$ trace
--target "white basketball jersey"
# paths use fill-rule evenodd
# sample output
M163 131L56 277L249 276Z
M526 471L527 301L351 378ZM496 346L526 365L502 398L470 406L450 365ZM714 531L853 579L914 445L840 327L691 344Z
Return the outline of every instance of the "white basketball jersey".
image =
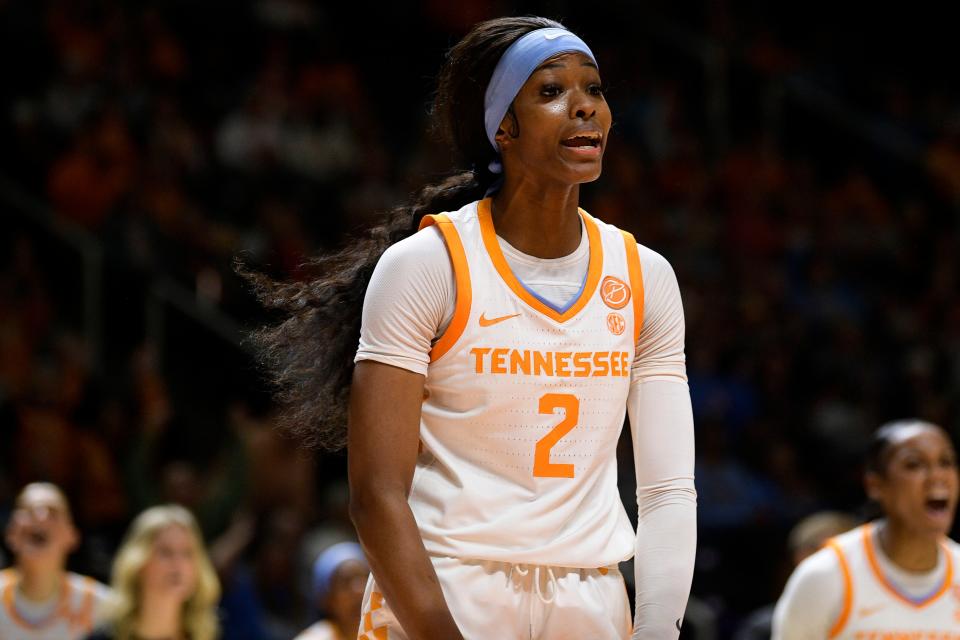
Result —
M294 640L341 640L341 637L334 626L329 621L323 620L317 622L299 634Z
M902 593L885 576L877 559L872 524L867 524L830 540L827 544L837 554L844 582L844 604L840 615L830 633L830 638L857 640L960 640L960 586L957 582L956 568L960 555L960 546L948 539L944 539L942 547L946 560L946 570L943 582L932 593L921 599L913 599Z
M64 577L63 589L59 603L48 618L38 621L26 620L18 610L16 604L16 593L18 578L14 570L8 569L0 572L0 640L72 640L85 638L92 630L109 592L105 586L90 578L72 573L67 573Z
M422 444L409 501L429 553L456 557L583 568L608 566L631 557L635 536L618 495L616 447L624 419L634 350L642 319L643 289L637 246L633 237L580 211L589 241L589 267L580 295L561 312L544 303L513 276L496 239L488 198L451 214L426 217L422 226L437 225L443 235L454 267L458 300L450 326L433 347L426 380L420 432Z

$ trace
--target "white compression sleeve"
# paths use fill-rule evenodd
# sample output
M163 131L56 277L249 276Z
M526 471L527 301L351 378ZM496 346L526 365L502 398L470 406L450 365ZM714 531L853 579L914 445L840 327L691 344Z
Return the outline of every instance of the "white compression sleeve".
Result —
M635 462L637 477L638 523L635 553L636 609L633 638L677 638L689 593L693 573L697 539L696 518L696 493L693 480L694 452L693 422L687 383L652 380L633 384L628 402L628 409L633 432Z
M793 572L775 608L772 630L772 640L821 640L828 637L830 630L840 614L844 596L843 578L835 550L825 547L804 560Z
M644 322L638 344L627 408L632 430L637 481L638 525L635 554L636 606L633 640L652 638L677 638L689 595L696 552L696 492L694 484L694 434L692 410L685 370L683 311L675 275L664 258L640 245L645 287Z

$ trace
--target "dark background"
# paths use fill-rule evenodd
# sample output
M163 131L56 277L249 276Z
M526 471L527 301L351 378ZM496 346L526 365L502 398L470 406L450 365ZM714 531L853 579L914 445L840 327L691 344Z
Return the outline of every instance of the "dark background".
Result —
M315 550L351 534L345 514L345 454L310 455L273 430L272 406L243 335L269 320L231 269L234 256L276 277L302 278L305 257L349 242L384 211L453 168L448 152L427 131L428 103L444 52L478 20L509 14L538 14L559 19L592 45L616 120L601 180L582 189L583 207L667 257L678 274L686 314L688 370L698 435L699 551L693 594L709 615L697 637L730 637L749 611L776 600L789 568L785 535L801 517L827 507L864 515L860 460L869 434L884 421L918 415L956 432L960 425L960 103L953 24L936 4L694 2L505 2L321 3L298 0L141 2L0 0L0 525L17 490L29 480L54 480L67 490L86 541L71 566L105 579L113 550L131 516L157 500L179 500L197 511L226 585L227 637L287 638L310 619L302 575ZM624 502L635 518L628 445L622 465Z

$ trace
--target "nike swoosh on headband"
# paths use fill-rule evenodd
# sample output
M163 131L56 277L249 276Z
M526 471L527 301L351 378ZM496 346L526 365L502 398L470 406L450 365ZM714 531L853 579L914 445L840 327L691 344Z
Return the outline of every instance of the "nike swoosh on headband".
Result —
M499 154L499 147L495 139L496 132L509 107L526 81L541 63L559 53L580 52L587 56L596 64L596 58L584 41L568 30L554 27L532 30L521 37L509 46L498 62L486 89L484 99L484 124L488 139L495 151Z

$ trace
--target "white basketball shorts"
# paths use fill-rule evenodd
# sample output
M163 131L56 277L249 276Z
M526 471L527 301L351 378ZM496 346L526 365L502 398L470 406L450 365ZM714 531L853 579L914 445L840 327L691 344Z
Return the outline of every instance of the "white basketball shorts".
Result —
M434 556L432 560L450 611L466 640L627 640L630 636L632 624L624 581L616 566L582 569L515 564ZM364 597L359 635L359 640L408 640L371 574Z

